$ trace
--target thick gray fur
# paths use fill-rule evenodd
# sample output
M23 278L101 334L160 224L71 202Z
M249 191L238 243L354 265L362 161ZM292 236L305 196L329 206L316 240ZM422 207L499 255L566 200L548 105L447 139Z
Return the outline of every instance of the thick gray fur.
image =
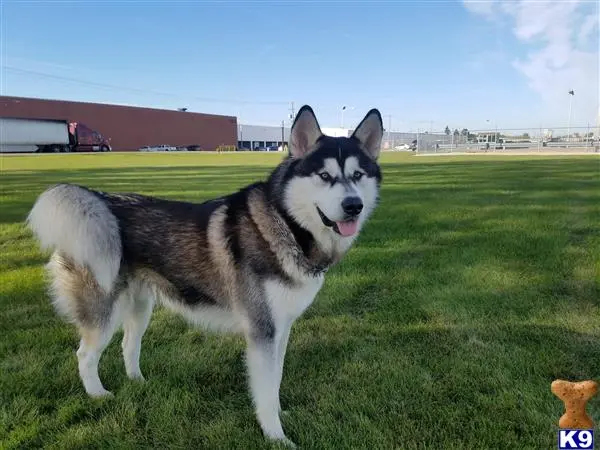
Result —
M272 172L265 181L255 183L229 195L199 204L166 200L137 194L108 193L72 184L60 184L49 188L38 197L26 221L44 248L52 251L47 267L52 299L57 311L77 326L81 339L77 353L80 377L87 393L94 397L113 395L104 388L98 374L98 361L119 326L125 331L122 346L126 372L130 378L144 380L139 363L142 338L150 320L153 306L159 303L182 315L192 323L216 330L240 333L247 341L246 361L250 388L259 424L267 437L293 445L284 434L280 420L279 391L287 345L292 324L310 305L323 284L326 271L343 258L377 205L381 175L377 162L383 129L379 112L371 109L350 138L334 138L323 135L311 107L305 106L299 111L291 131L290 154ZM359 209L349 210L349 203L360 204Z

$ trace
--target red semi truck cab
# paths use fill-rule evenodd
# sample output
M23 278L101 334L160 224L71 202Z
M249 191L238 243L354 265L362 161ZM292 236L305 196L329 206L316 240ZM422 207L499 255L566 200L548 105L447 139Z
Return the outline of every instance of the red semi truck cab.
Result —
M96 151L107 152L112 150L110 144L110 139L105 138L102 134L90 128L84 124L79 122L69 122L69 136L71 148L72 151L84 151L82 152Z

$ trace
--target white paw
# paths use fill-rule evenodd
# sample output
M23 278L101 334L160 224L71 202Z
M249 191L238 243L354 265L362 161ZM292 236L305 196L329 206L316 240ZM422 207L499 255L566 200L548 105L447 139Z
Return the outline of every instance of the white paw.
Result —
M296 449L297 447L295 443L286 437L285 436L281 438L271 438L274 443L279 444L285 447L293 449Z
M98 390L89 391L88 394L91 397L95 399L108 398L112 398L115 396L111 392L104 389L96 389Z
M285 438L282 442L286 447L294 449L298 447L296 445L294 442L287 438Z
M139 382L144 382L146 381L144 376L143 376L141 372L136 372L134 373L128 374L128 378Z

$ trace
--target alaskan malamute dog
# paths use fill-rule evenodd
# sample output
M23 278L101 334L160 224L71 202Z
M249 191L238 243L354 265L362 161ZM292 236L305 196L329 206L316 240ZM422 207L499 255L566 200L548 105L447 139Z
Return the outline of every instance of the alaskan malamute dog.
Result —
M80 377L87 393L94 397L111 395L103 386L98 373L99 358L118 327L124 327L122 349L126 372L129 378L143 380L139 364L141 344L154 304L159 302L182 315L194 324L243 334L247 345L246 354L249 385L258 422L267 438L292 444L285 436L280 420L279 392L285 353L292 324L312 302L323 284L325 272L343 258L376 206L382 177L377 163L383 132L381 116L377 109L370 110L349 138L324 136L310 106L302 106L291 128L288 156L272 172L266 181L252 184L235 193L199 204L166 200L135 194L112 194L70 184L59 184L40 194L26 220L44 249L53 250L47 269L51 280L51 293L56 310L76 325L81 337L77 354Z

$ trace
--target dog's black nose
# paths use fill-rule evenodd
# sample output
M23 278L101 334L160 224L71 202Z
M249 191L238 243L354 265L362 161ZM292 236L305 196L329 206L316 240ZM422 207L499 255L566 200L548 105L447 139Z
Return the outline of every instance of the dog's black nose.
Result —
M342 207L345 213L350 216L355 216L359 215L363 208L362 200L358 197L346 197L342 202Z

